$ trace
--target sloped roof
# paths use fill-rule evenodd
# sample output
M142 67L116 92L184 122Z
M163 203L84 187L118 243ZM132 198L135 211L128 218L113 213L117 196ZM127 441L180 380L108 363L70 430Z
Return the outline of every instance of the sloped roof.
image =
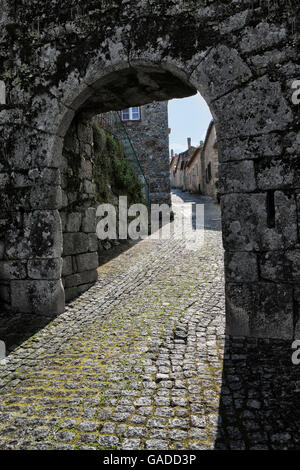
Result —
M207 130L205 140L204 139L203 151L205 151L206 146L209 139L210 134L215 124L214 125L214 120L212 120L209 125Z

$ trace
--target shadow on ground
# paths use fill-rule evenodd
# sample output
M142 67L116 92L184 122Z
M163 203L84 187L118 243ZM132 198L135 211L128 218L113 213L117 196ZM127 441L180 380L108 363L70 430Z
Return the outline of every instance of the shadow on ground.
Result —
M225 352L218 429L215 448L236 450L251 449L289 449L300 450L300 367L292 364L292 341L236 338L227 338L225 346Z

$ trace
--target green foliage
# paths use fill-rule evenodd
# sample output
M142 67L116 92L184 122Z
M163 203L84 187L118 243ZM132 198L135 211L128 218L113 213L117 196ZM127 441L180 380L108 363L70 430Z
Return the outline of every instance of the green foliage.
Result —
M99 127L97 123L93 123L94 151L94 178L96 186L97 202L109 202L113 195L118 196L123 196L127 195L129 204L144 202L143 189L142 185L131 164L125 157L121 144L117 141L109 134Z

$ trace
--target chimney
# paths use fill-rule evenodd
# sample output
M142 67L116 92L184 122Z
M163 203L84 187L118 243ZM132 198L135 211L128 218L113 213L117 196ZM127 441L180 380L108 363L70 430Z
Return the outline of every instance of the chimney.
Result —
M171 158L175 157L174 156L174 151L175 150L171 149Z
M188 147L189 150L191 147L191 139L189 136L187 139Z

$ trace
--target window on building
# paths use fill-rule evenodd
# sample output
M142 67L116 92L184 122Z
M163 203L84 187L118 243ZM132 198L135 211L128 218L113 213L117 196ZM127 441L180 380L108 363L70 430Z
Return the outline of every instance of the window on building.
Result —
M196 176L199 176L199 171L198 164L196 164Z
M133 108L128 108L122 111L121 112L121 117L122 121L135 121L140 120L141 116L141 114L140 107L131 107Z

